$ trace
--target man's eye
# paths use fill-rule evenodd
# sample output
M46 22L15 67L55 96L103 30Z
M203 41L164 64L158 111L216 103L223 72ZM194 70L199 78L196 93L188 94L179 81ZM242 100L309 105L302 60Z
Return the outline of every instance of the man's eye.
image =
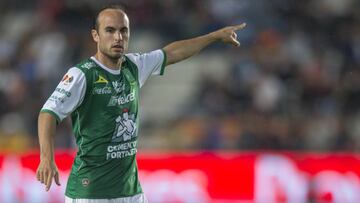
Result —
M128 33L128 29L121 29L121 32L127 34Z

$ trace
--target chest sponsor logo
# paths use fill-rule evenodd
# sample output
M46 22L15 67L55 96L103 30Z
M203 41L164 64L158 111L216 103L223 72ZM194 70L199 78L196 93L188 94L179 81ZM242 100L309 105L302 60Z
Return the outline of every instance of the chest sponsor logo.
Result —
M114 96L111 97L109 102L108 105L109 106L114 106L121 105L131 102L135 100L135 91L132 92L126 95Z
M112 159L117 159L135 155L137 151L137 141L131 141L133 142L122 143L114 146L112 145L108 146L107 149L106 158L107 160Z
M130 114L129 116L129 110L127 109L123 109L122 114L117 117L115 121L116 122L116 126L113 134L111 142L122 142L121 144L113 146L108 146L107 151L107 159L123 158L125 157L134 155L136 153L137 141L129 142L130 140L137 137L137 128L135 114ZM123 143L123 142L127 142L128 143Z
M112 94L112 90L111 86L108 86L108 80L104 77L100 75L99 75L97 80L93 83L96 84L105 84L105 86L99 87L95 86L93 89L92 93L96 95L99 95Z
M113 81L112 83L114 90L115 88L116 93L120 93L125 91L125 83L118 81Z
M136 134L137 129L135 119L135 114L131 114L129 115L128 109L124 109L121 116L120 114L116 119L116 128L113 135L112 140L112 142L117 142L128 141L133 138L136 137L137 133Z
M93 90L93 94L99 95L112 94L112 90L111 87L107 86L103 87L94 87Z

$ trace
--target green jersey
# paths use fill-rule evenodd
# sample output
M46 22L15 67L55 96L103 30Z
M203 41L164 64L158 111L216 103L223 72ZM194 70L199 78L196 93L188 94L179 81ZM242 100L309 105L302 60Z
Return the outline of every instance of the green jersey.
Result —
M93 57L82 62L69 70L45 104L41 111L50 113L56 116L58 123L71 114L73 130L78 147L78 151L69 177L66 189L66 196L73 198L96 199L129 197L143 192L138 179L138 171L136 161L139 121L139 90L150 75L163 75L166 56L161 49L144 54L125 54L121 69L113 70L106 67Z

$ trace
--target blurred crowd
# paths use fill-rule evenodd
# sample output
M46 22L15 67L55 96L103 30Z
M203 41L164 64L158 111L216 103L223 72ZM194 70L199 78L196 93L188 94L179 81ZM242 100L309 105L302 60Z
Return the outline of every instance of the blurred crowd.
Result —
M163 45L172 41L192 37L209 32L223 26L247 21L248 27L238 34L242 47L237 49L230 49L226 46L218 44L212 46L204 52L222 52L230 58L226 76L220 79L207 75L201 78L192 101L188 101L176 119L165 121L161 124L144 121L147 134L142 134L144 141L143 148L182 150L180 149L251 150L255 149L266 150L272 149L295 150L331 150L352 151L360 149L360 14L360 2L355 0L245 0L166 0L126 0L109 2L123 2L131 19L132 33L140 32L144 30L159 35ZM88 32L92 25L94 11L102 6L103 1L39 0L30 1L10 0L2 0L0 7L0 150L18 152L37 147L37 118L39 110L51 93L66 70L72 65L94 54L95 48ZM65 148L74 147L69 119L60 124L56 142L56 146Z

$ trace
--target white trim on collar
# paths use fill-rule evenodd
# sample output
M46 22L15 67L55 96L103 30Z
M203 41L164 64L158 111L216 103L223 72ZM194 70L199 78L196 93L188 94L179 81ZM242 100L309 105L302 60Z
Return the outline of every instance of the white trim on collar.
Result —
M111 69L107 67L100 62L93 56L89 57L102 68L112 74L119 75L121 70L119 69L117 70Z

